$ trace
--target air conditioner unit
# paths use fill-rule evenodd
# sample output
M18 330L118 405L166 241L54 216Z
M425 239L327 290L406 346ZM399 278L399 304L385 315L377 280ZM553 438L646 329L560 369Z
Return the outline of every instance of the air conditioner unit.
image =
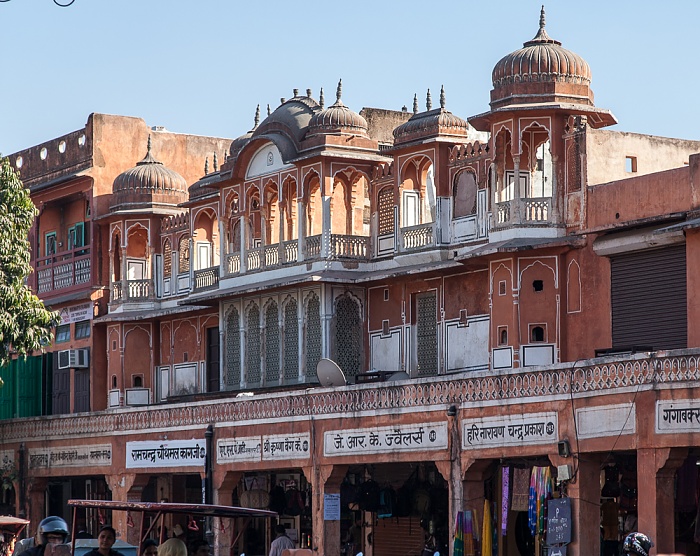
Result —
M76 349L62 350L58 352L58 369L81 368L89 368L89 348L82 348L80 349Z

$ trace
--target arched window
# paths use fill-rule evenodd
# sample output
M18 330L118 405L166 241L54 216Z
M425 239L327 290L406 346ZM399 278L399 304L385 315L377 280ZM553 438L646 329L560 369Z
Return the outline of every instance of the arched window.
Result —
M347 377L353 377L361 371L362 361L362 324L359 304L351 295L346 294L337 299L335 310L335 341L336 361Z
M178 250L179 254L179 273L184 273L189 272L190 268L190 258L189 241L188 237L185 236L180 239L179 244Z
M163 272L164 278L170 278L172 275L172 249L171 244L169 239L166 239L163 246Z
M306 354L306 375L307 379L314 379L317 375L317 365L321 358L321 336L320 299L314 292L308 300L306 308L305 344Z
M260 311L257 305L253 304L248 310L247 321L246 367L247 376L246 377L248 385L259 385L261 381L261 357L260 326Z
M298 332L297 301L291 298L284 307L284 377L285 381L295 381L299 375L299 366L298 362L299 351L298 347L299 343Z
M280 334L278 318L278 307L276 302L273 301L269 303L265 312L265 383L269 384L278 382L280 377Z
M537 325L539 326L531 326L531 343L544 342L545 340L544 327Z
M473 172L465 171L456 176L453 188L453 218L459 218L472 215L476 213L477 183Z
M384 235L393 234L395 225L394 202L394 198L393 189L390 187L385 187L378 193L378 235Z
M225 366L226 370L224 378L225 385L225 389L230 390L236 389L240 386L241 376L240 345L240 319L238 310L234 307L229 311L226 321L226 357Z

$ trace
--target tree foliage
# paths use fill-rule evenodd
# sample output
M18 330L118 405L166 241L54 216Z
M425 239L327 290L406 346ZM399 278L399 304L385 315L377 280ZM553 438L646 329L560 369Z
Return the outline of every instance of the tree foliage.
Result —
M1 158L0 163L0 365L6 365L12 353L26 355L45 346L50 343L52 330L59 322L58 313L46 309L42 301L34 295L25 283L26 278L32 270L30 263L30 247L28 236L30 229L37 214L37 210L32 201L29 192L24 186L7 158Z

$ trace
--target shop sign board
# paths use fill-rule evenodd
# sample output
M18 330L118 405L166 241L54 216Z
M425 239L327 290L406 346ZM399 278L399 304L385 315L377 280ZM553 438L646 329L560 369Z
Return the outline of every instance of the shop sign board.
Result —
M547 501L547 520L546 541L548 545L557 545L571 543L571 498L559 498L557 499L551 499Z
M687 399L685 400L665 400L656 402L656 419L655 428L657 433L664 434L672 434L686 432L700 432L700 400Z
M83 304L77 305L61 309L59 314L61 320L60 324L65 325L81 321L93 319L93 307L92 303L85 303Z
M558 441L558 417L556 412L511 415L478 419L466 419L462 421L462 449L478 449L492 447L533 445L554 443Z
M284 435L267 435L259 436L221 439L217 441L217 463L269 461L308 458L310 454L310 433L299 433Z
M332 493L324 493L324 521L332 521L341 519L341 499L340 494Z
M126 443L126 468L147 468L204 466L206 451L204 440L191 439L190 440L152 441L134 441Z
M63 467L77 467L112 466L112 447L110 443L103 445L94 445L71 447L65 447L29 449L29 465L30 469L43 469Z
M386 427L377 427L354 429L332 430L324 433L324 456L332 456L390 453L447 449L448 443L447 423L436 422Z

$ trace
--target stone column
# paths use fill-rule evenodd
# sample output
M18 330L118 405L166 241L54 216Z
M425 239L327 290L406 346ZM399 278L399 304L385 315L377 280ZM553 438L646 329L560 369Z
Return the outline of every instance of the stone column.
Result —
M129 493L134 485L137 475L133 473L125 473L123 474L105 475L105 479L112 493L112 500L125 501L129 501ZM129 543L133 533L130 534L129 527L127 523L127 512L123 511L112 511L112 524L117 533L117 538Z
M331 197L326 195L322 196L322 223L321 246L321 259L328 259L331 255L331 233L332 229L331 216Z
M449 530L448 539L454 539L454 526L456 521L457 513L463 509L465 497L464 498L462 462L459 456L461 452L461 437L459 427L458 411L454 416L449 413L447 418L448 424L449 445L448 446L449 460L443 461L436 461L436 467L444 479L448 482L449 496L449 500L448 511L449 515L448 522ZM453 554L453 543L449 543L450 556Z
M520 176L520 156L513 156L514 166L514 175L513 198L513 213L511 214L510 223L518 225L522 223L521 205Z
M239 226L240 232L240 268L239 272L242 274L246 272L247 268L247 235L248 231L247 228L245 215L241 215L239 220L240 224Z
M312 490L312 525L313 529L312 548L315 553L327 556L339 556L341 544L339 520L325 521L324 516L324 494L339 494L341 484L347 472L348 465L316 465L303 468L304 475L311 484Z
M45 512L45 495L48 482L47 478L30 477L27 481L27 486L26 501L27 505L25 518L31 521L28 529L25 533L28 538L36 534L39 522L46 517ZM71 516L64 516L69 523Z
M297 225L298 229L297 236L298 246L297 261L301 263L304 259L305 243L306 245L307 228L306 205L301 201L297 201L297 210L298 218Z
M676 470L683 464L688 452L687 448L646 448L637 450L638 522L638 530L650 536L655 545L652 549L652 554L669 554L675 552L674 517L674 481Z
M558 171L558 155L551 155L552 167L552 177L551 175L552 185L551 208L552 214L547 216L550 223L554 223L556 224L562 221L562 211L561 204L565 198L565 193L558 191L557 171Z
M566 494L571 499L572 541L567 548L567 555L572 556L586 556L599 553L600 546L600 461L593 454L587 454L585 458L574 462L572 458L563 458L557 455L551 454L549 458L553 466L568 465L577 469L576 474L572 481L566 485Z
M232 519L224 518L214 518L211 525L214 536L213 545L212 545L214 556L228 556L232 553L235 527ZM213 481L214 491L213 503L217 505L232 505L233 497L233 491L236 487L243 476L243 472L233 471L228 471L221 473L217 473L215 468ZM239 554L242 550L242 547L237 551Z

